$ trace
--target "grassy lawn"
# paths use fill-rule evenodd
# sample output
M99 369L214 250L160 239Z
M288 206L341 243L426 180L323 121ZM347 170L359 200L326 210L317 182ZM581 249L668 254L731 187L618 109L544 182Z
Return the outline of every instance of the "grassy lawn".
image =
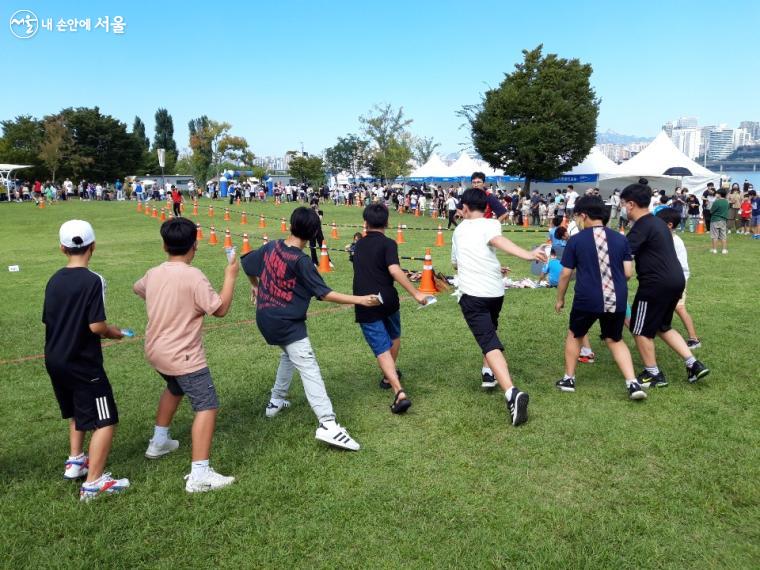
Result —
M239 479L232 487L209 494L187 495L182 477L189 472L191 410L183 403L171 433L181 441L179 452L156 462L143 458L163 381L145 362L140 338L108 345L103 354L122 418L108 467L116 477L128 477L133 485L124 495L80 505L77 484L61 478L68 440L41 357L45 335L40 320L45 282L66 260L57 249L58 226L68 218L91 220L98 240L91 267L108 280L107 313L110 322L145 331L145 305L130 289L146 270L163 260L157 221L134 212L135 203L67 203L37 211L30 205L0 204L0 294L4 302L0 330L0 521L0 567L39 567L311 567L757 568L760 564L760 426L756 330L759 242L731 235L729 256L708 254L708 236L685 235L692 270L688 303L704 345L696 354L713 370L705 382L689 386L680 359L658 343L659 362L672 383L642 402L629 402L622 379L608 352L594 339L598 363L579 367L576 394L559 393L553 383L562 373L563 342L570 305L561 317L553 312L554 290L507 290L499 330L516 384L531 395L530 422L518 429L510 427L502 394L480 392L480 354L451 295L440 294L438 304L420 311L402 294L402 346L400 364L413 407L403 418L389 413L390 395L377 387L379 372L349 308L313 301L308 328L339 420L363 446L358 454L332 450L313 439L316 422L297 379L291 392L293 407L270 421L263 414L278 361L278 349L267 346L255 326L247 281L241 271L232 311L223 319L208 318L205 344L222 405L211 465ZM265 230L257 228L257 213L288 218L291 206L250 205L247 227L233 214L230 230L280 238L279 224L270 219ZM219 289L225 260L221 247L202 244L195 262ZM337 267L325 280L338 291L350 292L353 273L344 253L332 254ZM435 241L435 232L408 231L400 255L421 256ZM361 223L360 209L326 207L325 222ZM450 274L449 246L432 249L435 267ZM538 245L544 234L508 234L523 247ZM516 277L529 275L528 263L504 258ZM433 228L435 221L404 215L400 223ZM224 229L222 202L216 202L215 226ZM338 248L348 243L354 230L342 227ZM209 226L205 201L198 220ZM403 262L404 266L419 270L421 261ZM6 271L10 264L21 265L19 274Z

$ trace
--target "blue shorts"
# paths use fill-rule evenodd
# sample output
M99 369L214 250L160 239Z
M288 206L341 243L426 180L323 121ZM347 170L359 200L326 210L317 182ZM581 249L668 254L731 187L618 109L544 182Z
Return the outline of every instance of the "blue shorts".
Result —
M401 330L400 311L397 312L383 319L367 323L359 323L363 334L368 344L376 357L391 349L393 340L400 338Z

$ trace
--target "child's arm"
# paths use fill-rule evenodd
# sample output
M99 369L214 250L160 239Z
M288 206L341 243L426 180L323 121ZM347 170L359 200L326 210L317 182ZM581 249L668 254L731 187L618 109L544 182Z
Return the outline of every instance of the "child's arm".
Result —
M562 268L557 288L557 300L555 306L555 312L560 313L565 303L565 296L573 271L574 270L564 267Z
M401 285L418 303L422 305L426 304L426 295L418 291L403 272L399 265L394 264L388 267L389 272L395 281Z
M527 261L532 261L536 260L545 263L547 262L548 258L542 245L531 251L526 250L519 246L503 236L496 236L488 242L488 244L506 253Z
M139 296L144 300L146 293L145 280L145 276L139 280L133 285L133 292Z
M631 279L634 273L633 265L633 261L625 261L623 262L624 270L624 274L627 280Z
M222 317L226 315L230 308L233 300L235 283L239 270L239 265L237 257L235 255L225 268L225 277L224 282L220 296L223 302L213 314L215 317Z
M115 339L120 339L124 336L122 333L120 328L114 325L108 325L106 321L101 321L94 323L90 323L89 327L92 332L104 338Z
M368 307L376 306L380 304L379 300L376 295L372 295L358 296L339 293L335 291L332 291L321 298L321 300L340 304L347 304L360 305Z

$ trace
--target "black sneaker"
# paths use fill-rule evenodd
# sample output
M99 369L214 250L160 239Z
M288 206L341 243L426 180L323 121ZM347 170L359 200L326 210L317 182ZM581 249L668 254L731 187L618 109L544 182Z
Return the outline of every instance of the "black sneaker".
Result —
M636 378L642 387L647 388L659 388L668 386L668 383L662 370L655 375L650 374L648 371L644 370Z
M687 379L689 383L694 383L708 375L710 371L704 364L697 360L689 367L687 367Z
M639 400L646 399L647 395L642 388L642 386L638 382L634 382L627 386L630 400Z
M555 385L558 389L564 392L575 392L575 378L564 378L557 381Z
M497 382L493 374L489 373L483 373L482 376L481 388L486 389L491 389L496 388Z
M517 426L527 421L528 417L527 409L528 411L529 395L526 393L522 392L515 388L511 399L507 398L505 393L506 404L512 420L512 425Z
M701 341L697 338L689 338L686 342L687 345L690 350L696 349L701 347Z

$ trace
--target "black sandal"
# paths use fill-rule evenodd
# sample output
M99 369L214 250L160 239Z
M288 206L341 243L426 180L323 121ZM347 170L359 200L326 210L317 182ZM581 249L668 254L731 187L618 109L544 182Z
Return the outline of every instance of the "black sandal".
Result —
M392 413L397 414L403 414L411 407L412 403L406 396L406 393L402 387L395 395L394 403L390 406ZM404 393L404 397L400 399L399 396Z
M382 389L387 390L385 389L389 389L393 386L387 381L388 380L384 377L380 379L379 383L379 387ZM402 372L398 369L396 369L397 375L399 380L401 380L403 375L402 376Z

